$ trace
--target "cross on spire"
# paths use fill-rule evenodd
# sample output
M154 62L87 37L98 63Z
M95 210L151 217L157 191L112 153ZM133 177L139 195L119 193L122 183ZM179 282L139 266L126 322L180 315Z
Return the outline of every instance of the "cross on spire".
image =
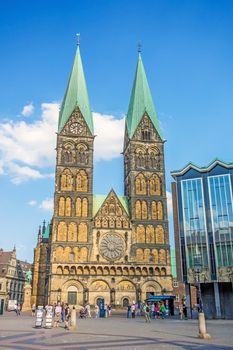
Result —
M138 53L141 53L142 47L140 40L138 43Z
M80 33L78 33L76 34L77 40L77 46L80 46Z

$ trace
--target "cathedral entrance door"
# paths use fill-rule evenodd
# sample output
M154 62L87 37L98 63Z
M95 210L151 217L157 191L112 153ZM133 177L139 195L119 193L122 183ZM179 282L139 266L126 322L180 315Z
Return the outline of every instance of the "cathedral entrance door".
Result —
M147 292L146 293L146 299L148 299L150 297L155 295L155 292L151 292L153 291L149 292L151 291Z
M76 305L77 303L77 292L68 292L68 304L71 305Z

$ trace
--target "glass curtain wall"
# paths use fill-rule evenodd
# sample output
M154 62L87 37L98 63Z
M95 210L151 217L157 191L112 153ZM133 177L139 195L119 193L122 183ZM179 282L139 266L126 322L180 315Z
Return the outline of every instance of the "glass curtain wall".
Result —
M214 176L208 177L208 183L210 200L211 210L211 217L214 236L217 259L216 263L218 267L225 266L233 266L233 221L232 198L232 193L229 175L222 175L220 176Z
M208 268L209 264L208 262L207 239L207 234L205 216L205 209L203 193L203 187L201 178L196 178L198 179L181 180L182 188L182 197L183 209L184 227L184 231L186 250L187 268L193 268L195 256L200 256L201 260L201 264L203 268Z

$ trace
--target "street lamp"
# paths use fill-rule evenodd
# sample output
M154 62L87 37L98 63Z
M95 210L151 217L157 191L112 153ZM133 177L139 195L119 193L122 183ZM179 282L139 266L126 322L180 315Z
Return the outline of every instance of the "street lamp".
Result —
M201 255L202 254L198 253L194 255L194 260L193 269L195 281L197 282L198 288L199 309L198 319L199 331L199 338L206 339L210 339L211 337L206 331L206 326L205 317L204 313L202 300L201 293L200 277L202 269L202 260Z

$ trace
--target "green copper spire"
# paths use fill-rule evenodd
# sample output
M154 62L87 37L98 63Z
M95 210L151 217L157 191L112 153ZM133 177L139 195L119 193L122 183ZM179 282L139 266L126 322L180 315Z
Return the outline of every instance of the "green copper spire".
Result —
M70 116L76 107L80 107L79 108L92 134L94 133L92 114L90 106L88 94L86 84L81 58L79 45L78 45L73 65L68 84L59 115L59 119L58 132L61 132L64 126L68 120Z
M158 120L157 115L153 101L148 83L141 56L140 51L139 53L138 60L134 82L132 91L126 120L128 133L130 138L132 137L144 114L146 111L150 118L155 128L159 134L162 139L162 135L160 129Z

